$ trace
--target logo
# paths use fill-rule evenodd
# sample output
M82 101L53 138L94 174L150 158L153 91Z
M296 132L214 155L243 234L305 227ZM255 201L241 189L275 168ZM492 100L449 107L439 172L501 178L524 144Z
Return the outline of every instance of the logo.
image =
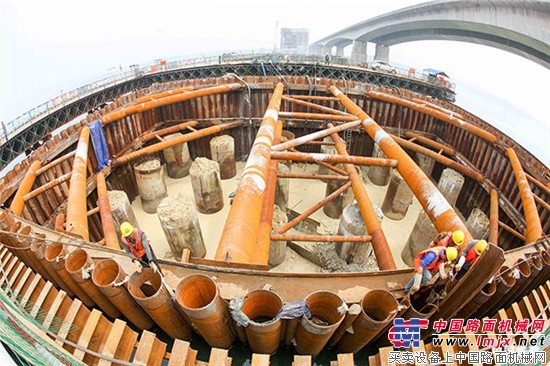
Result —
M428 329L429 324L429 320L425 319L412 318L408 320L404 320L403 318L394 318L393 323L393 327L391 327L388 333L388 338L395 348L407 348L411 347L411 341L412 343L412 347L420 347L421 333L421 329Z

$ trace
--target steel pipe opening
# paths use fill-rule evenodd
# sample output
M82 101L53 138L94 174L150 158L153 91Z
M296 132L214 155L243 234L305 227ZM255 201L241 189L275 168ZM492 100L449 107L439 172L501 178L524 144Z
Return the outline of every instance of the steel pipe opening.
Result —
M250 348L254 353L267 354L273 354L277 349L281 340L281 319L274 319L284 303L278 294L265 290L255 290L246 295L242 309L242 312L250 319L250 323L245 329L246 335Z

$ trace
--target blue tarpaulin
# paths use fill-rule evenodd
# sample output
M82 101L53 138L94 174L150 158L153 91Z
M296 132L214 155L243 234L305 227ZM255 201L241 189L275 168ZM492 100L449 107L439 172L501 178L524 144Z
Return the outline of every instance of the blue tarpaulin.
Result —
M98 164L97 171L101 170L109 165L109 156L102 123L99 119L89 125L92 141Z

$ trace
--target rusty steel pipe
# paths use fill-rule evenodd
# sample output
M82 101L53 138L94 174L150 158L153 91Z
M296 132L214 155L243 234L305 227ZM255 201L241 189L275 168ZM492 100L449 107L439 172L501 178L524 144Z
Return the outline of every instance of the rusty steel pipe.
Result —
M88 127L82 127L80 134L73 163L72 172L70 182L66 213L65 230L79 236L84 240L89 241L89 235L87 214L87 196L86 183L87 169L88 151L90 131Z
M50 181L43 185L35 189L28 193L23 196L23 200L26 201L30 200L30 199L35 197L60 184L69 180L70 180L71 176L72 176L72 172L68 172L70 173L65 174L62 176Z
M352 113L362 120L363 127L368 134L373 138L387 157L398 160L399 162L397 169L428 215L435 226L438 232L461 230L465 233L465 242L470 242L473 238L466 226L431 180L414 161L372 118L340 91L334 87L330 87L331 92L340 99L348 111Z
M352 324L353 333L345 333L337 345L338 351L344 353L356 353L366 345L380 333L393 319L397 315L398 303L392 294L384 290L376 289L368 292L363 298L361 302L362 310L360 314Z
M272 147L272 152L279 152L291 149L308 142L322 138L328 136L332 133L337 133L344 130L358 126L361 124L361 121L357 120L357 117L354 117L353 121L336 126L337 127L328 128L287 141Z
M295 350L299 354L315 356L323 349L339 326L344 319L346 310L344 301L337 295L331 292L323 291L318 291L309 295L305 298L311 315L311 320L304 316L302 316L296 330L295 339L296 343ZM326 324L322 325L315 321L321 321Z
M436 161L465 175L480 183L484 182L484 176L480 172L476 171L440 154L429 149L425 148L407 140L401 138L397 136L389 134L400 146L422 154L435 160Z
M489 223L488 242L498 246L499 230L499 204L498 193L496 189L492 189L490 195L490 204Z
M323 96L305 95L292 95L292 94L288 96L295 99L306 100L326 101L338 101L338 99L334 97Z
M418 134L411 131L406 131L405 134L406 137L413 139L420 142L421 143L427 145L445 153L446 154L452 156L454 156L456 152L452 147L442 144L427 137Z
M392 95L380 92L372 91L368 91L367 95L372 98L407 107L411 109L431 116L469 132L485 140L494 145L497 141L497 137L494 135L474 125L456 117L452 114L445 113L435 109Z
M96 263L92 271L92 281L97 287L113 304L128 320L141 330L150 329L154 324L152 320L149 316L134 300L124 284L126 280L127 275L116 261L112 259L104 259Z
M254 290L245 295L242 311L250 320L249 324L245 328L246 337L252 352L262 354L271 354L275 353L281 343L282 329L282 322L280 318L274 319L283 305L283 301L277 293L266 290Z
M472 318L476 311L482 306L495 294L497 287L496 280L486 284L483 288L473 299L473 300L466 304L466 306L462 309L460 311L456 316L465 319Z
M361 312L361 307L358 303L354 303L348 308L344 319L333 335L329 341L327 345L330 348L334 348L341 338L348 328L350 328L355 320Z
M327 114L317 113L295 112L280 112L279 117L287 119L287 118L302 119L315 120L324 121L328 120L332 121L345 122L353 121L357 118L351 115L345 115Z
M96 304L100 307L103 312L113 319L115 319L119 317L121 313L101 291L96 287L91 278L91 272L94 266L94 262L93 260L84 249L76 248L68 256L65 261L65 268L73 279L82 289L85 293L91 297Z
M433 103L424 100L419 98L415 98L413 97L409 99L414 102L419 104L423 104L431 108L436 109L447 114L452 115L463 120L465 119L462 114L445 108Z
M283 234L303 221L315 212L327 204L327 203L336 198L345 191L352 186L352 182L347 182L347 183L320 201L319 201L308 209L287 223L281 226L277 231L278 234Z
M195 140L202 137L212 135L231 128L237 127L243 124L242 120L237 122L225 123L218 125L209 127L193 132L151 145L141 149L124 155L114 159L111 164L112 168L134 160L141 157L155 153L179 144Z
M293 241L316 242L369 242L372 240L372 236L368 235L362 236L343 236L333 235L335 236L327 235L310 235L288 234L271 233L271 240L276 241Z
M190 326L185 319L183 314L178 309L178 307L170 292L163 283L160 273L154 271L150 268L143 268L140 273L136 272L131 275L128 284L128 290L134 299L160 327L166 334L175 339L190 340L193 334Z
M146 102L155 99L159 99L170 96L175 95L194 90L194 86L185 86L185 87L169 90L145 96L138 98L134 101L134 104L138 104Z
M354 156L347 155L343 156L330 154L312 153L276 151L271 152L271 159L283 160L287 160L309 162L319 162L351 164L373 166L396 167L398 163L396 160L381 158Z
M530 186L522 167L519 159L513 148L509 147L507 150L507 155L510 161L517 183L521 198L526 224L526 244L534 243L544 236L539 214L536 205Z
M270 241L270 235L272 228L273 211L275 203L277 182L277 173L279 161L271 158L268 169L266 183L260 217L260 224L258 230L257 242L256 245L258 249L255 255L254 263L269 263ZM278 121L276 125L274 140L275 144L280 143L282 136L282 131L283 125L282 121Z
M348 181L350 177L346 176L335 175L313 174L292 173L278 172L277 175L278 178L291 178L304 179L329 180L333 180Z
M495 278L494 282L496 282L496 291L486 303L489 305L478 308L477 315L479 315L479 319L486 316L492 316L495 311L502 307L501 301L505 295L509 293L514 287L516 283L516 279L512 270L507 266L502 266L499 271L499 274Z
M74 297L75 295L74 293L61 278L57 272L49 265L45 258L45 253L48 246L43 242L38 240L31 243L31 252L37 259L48 274L54 284L59 288L66 292L70 297Z
M345 164L345 168L351 180L353 192L356 198L357 203L366 227L368 234L372 236L372 240L371 245L380 270L392 270L397 269L396 265L386 238L377 215L360 176L354 166L350 164ZM336 144L336 149L339 154L344 156L348 155L345 145L337 133L335 133L330 136Z
M50 243L45 250L45 259L53 270L58 274L61 279L71 290L86 306L91 307L95 306L95 301L89 296L69 274L65 267L65 258L69 255L65 249L63 244L59 243Z
M198 125L198 121L189 121L183 123L152 132L143 134L140 139L145 142L157 138L157 136L162 136L174 133L188 128L189 127L194 127Z
M143 112L164 106L200 97L230 92L242 88L242 85L237 83L233 83L231 84L221 85L182 93L144 102L136 105L125 107L107 114L101 117L102 124L106 125L112 122L134 114Z
M36 172L37 177L38 176L50 169L56 166L73 157L76 153L76 151L72 151L72 152L66 154L58 158L43 166L39 169Z
M98 201L103 232L106 246L113 249L121 249L112 214L109 201L106 183L104 174L100 170L97 174L96 178Z
M542 207L548 211L550 211L550 204L545 201L537 195L533 195L533 197L537 203L541 205Z
M538 180L529 174L527 173L525 173L527 179L533 183L546 193L546 194L550 196L550 188L546 186Z
M222 348L229 348L232 344L235 338L235 330L233 329L227 303L221 297L219 293L219 289L215 282L208 276L201 274L194 274L184 277L178 284L176 290L176 301L195 328L211 347Z
M499 221L498 224L499 226L518 238L519 239L525 242L527 241L527 237L517 231L511 227L507 225L501 221Z
M279 82L274 91L251 149L234 197L221 237L215 256L215 260L231 262L253 263L256 251L265 252L265 248L259 250L256 246L260 223L264 192L266 187L270 158L270 154L273 143L284 85ZM258 264L267 264L267 260Z
M31 164L19 186L10 206L10 210L14 215L21 216L23 212L25 205L25 201L23 197L32 190L32 187L35 181L37 176L36 172L41 166L41 162L35 159Z
M346 112L341 111L331 108L327 107L317 104L294 98L289 96L283 95L282 100L290 102L299 105L322 111L323 112L331 114L346 116L350 116L350 114Z

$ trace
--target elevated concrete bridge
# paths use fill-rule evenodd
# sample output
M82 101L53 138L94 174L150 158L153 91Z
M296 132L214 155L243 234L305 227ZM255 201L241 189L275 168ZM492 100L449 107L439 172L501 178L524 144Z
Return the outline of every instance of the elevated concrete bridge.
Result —
M336 56L342 56L345 46L353 45L351 56L354 62L361 63L366 61L367 42L376 43L375 59L389 61L389 47L401 43L424 40L454 40L486 45L508 51L526 58L550 69L550 1L518 0L449 0L430 2L408 7L376 17L343 29L314 43L310 47L315 53L324 54L336 47Z

